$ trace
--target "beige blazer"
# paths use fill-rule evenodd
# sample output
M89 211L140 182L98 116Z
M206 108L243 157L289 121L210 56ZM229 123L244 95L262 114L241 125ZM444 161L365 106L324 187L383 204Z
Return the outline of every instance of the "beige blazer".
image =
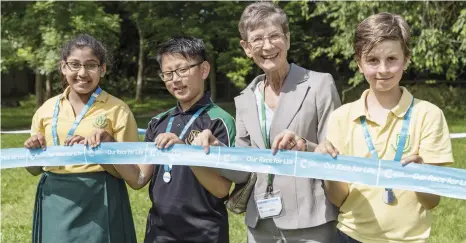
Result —
M287 128L310 141L316 143L322 142L326 138L327 119L332 111L342 105L331 74L307 70L291 63L290 71L282 87L278 103L270 129L270 141L274 140L275 136ZM283 176L275 176L273 184L274 191L280 190L283 200L283 215L273 219L279 229L299 229L317 226L335 220L338 214L337 208L329 202L325 195L323 184L321 180ZM260 125L254 90L259 82L264 80L265 75L260 75L254 79L240 95L235 98L236 112L236 147L265 148ZM249 227L255 228L258 220L258 213L254 199L254 194L266 193L267 179L267 174L258 173L258 177L252 194L248 202L245 220ZM230 178L237 183L242 182L247 176L237 174L236 179Z

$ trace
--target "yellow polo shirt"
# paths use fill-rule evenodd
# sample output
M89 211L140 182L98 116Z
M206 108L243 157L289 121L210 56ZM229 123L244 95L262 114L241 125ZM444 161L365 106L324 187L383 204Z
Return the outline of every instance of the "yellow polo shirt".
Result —
M431 227L431 213L418 202L415 192L403 190L393 189L398 201L393 205L387 205L382 201L384 189L380 188L357 184L349 184L349 195L341 207L337 227L344 233L361 242L426 242L429 236ZM329 120L328 140L344 155L360 157L371 157L360 121L360 116L366 116L369 131L375 147L378 153L379 158L387 160L394 160L397 146L397 136L401 131L404 116L409 107L413 97L406 88L402 87L402 96L397 106L392 109L387 118L385 124L378 124L372 120L367 111L365 103L369 90L365 91L359 100L342 106L331 114ZM433 164L440 163L453 163L453 158L447 123L442 111L436 106L426 101L414 99L414 104L403 157L416 154L422 157L425 163Z
M102 91L76 128L74 135L79 135L85 137L92 135L96 129L103 128L119 142L134 142L138 141L137 125L133 115L128 106L122 101L104 91ZM52 120L56 102L60 98L59 110L57 126L57 131L59 144L63 145L68 133L72 126L76 118L72 107L68 99L69 87L63 92L61 99L59 95L49 99L37 110L32 120L31 131L31 136L39 132L44 135L48 146L53 146L52 127ZM81 173L105 171L100 165L69 165L65 166L45 166L43 171L48 171L56 173Z

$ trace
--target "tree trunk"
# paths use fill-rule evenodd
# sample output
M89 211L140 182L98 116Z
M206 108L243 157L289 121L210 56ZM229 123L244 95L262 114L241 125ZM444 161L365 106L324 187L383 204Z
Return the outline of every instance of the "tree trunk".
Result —
M212 101L216 101L217 92L217 88L216 86L217 82L216 75L216 69L215 58L213 55L209 55L208 60L210 64L210 70L209 81L211 97Z
M136 95L135 99L136 103L140 103L143 83L143 71L144 59L143 61L144 55L144 38L142 34L142 32L139 26L137 26L139 37L139 45L138 64L138 68L136 86Z
M231 83L232 82L228 81L226 83L226 90L225 88L226 92L225 90L226 95L226 99L227 101L231 101L232 100L231 87Z
M35 89L36 99L37 105L36 103L36 108L38 108L42 105L44 101L43 82L42 78L41 77L40 71L37 69L35 73L36 73L35 82Z
M46 75L45 92L45 100L49 100L47 99L51 98L52 94L51 77L51 73L49 73Z

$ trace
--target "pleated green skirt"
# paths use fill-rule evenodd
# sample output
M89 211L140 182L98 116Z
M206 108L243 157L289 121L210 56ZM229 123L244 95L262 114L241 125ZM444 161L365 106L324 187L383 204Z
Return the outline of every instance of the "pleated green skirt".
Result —
M124 181L113 176L106 172L83 173L77 174L58 174L47 172L42 174L38 186L34 210L32 243L69 243L73 242L80 243L136 243L136 235L127 190Z

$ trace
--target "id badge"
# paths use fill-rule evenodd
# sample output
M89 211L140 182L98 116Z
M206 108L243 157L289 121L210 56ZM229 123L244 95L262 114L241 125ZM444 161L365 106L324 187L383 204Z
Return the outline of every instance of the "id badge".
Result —
M260 218L262 219L281 216L282 214L283 208L282 199L280 191L275 191L271 193L273 194L262 193L262 194L255 195L255 200L259 215Z
M393 205L396 199L396 197L392 189L385 189L383 196L383 199L384 203L388 204L389 205Z

